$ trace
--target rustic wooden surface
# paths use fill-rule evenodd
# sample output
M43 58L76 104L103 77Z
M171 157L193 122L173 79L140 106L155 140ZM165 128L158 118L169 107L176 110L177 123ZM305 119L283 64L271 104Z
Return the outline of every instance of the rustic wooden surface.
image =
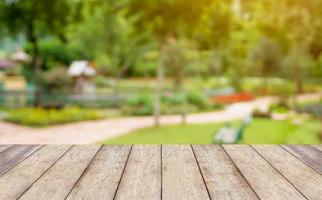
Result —
M23 199L131 199L185 199L284 199L322 199L322 145L316 145L180 145L71 145L43 145L0 145L0 200Z

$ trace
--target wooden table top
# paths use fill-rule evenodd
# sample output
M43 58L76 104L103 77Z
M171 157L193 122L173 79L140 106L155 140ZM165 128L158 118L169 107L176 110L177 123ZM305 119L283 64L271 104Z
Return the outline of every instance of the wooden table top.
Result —
M322 145L192 145L89 145L43 145L1 145L0 150L0 200L21 199L118 199L174 199L191 199L195 200L204 199L286 199L322 199Z

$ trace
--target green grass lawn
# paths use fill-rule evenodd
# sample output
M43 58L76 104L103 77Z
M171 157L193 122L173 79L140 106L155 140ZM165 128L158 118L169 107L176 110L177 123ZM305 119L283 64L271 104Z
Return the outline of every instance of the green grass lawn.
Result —
M132 133L103 142L107 144L211 144L212 142L213 135L223 124L200 124L198 125L177 125L165 126L158 128L148 128L139 130ZM243 139L241 143L250 144L282 144L286 143L295 144L314 144L319 143L318 133L320 125L318 121L308 121L300 126L296 126L289 122L280 122L264 119L255 119L250 126L246 130Z

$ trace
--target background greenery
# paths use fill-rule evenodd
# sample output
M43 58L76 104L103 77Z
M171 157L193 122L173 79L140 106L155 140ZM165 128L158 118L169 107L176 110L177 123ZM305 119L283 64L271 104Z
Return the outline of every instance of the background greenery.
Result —
M279 97L280 102L271 108L272 113L285 114L292 112L311 114L311 119L305 122L303 126L298 126L289 119L283 122L278 122L268 119L256 119L246 131L243 142L248 143L312 143L317 142L318 122L321 118L321 102L312 102L305 105L299 104L294 97L299 94L322 91L322 0L316 0L180 0L62 0L46 1L21 0L2 0L0 4L0 59L8 59L19 47L30 55L30 61L21 63L12 71L4 71L9 75L16 74L24 76L28 83L27 91L4 91L4 84L0 83L0 106L8 113L7 120L16 123L33 126L45 126L76 121L101 118L101 113L88 108L103 109L109 116L148 115L156 114L155 120L161 114L177 114L212 111L224 108L222 104L211 100L215 96L243 93L249 93L252 97L274 95ZM131 135L112 140L116 142L134 142L209 143L215 130L225 125L193 125L165 127L141 130ZM76 60L89 60L99 73L91 80L96 85L95 98L89 98L85 95L74 94L73 87L76 83L66 73L69 65ZM14 99L13 107L36 107L8 111L10 99ZM273 127L275 131L269 135L267 127ZM24 105L20 105L20 96L24 96ZM46 107L58 107L62 109L46 109ZM188 133L183 136L182 131Z

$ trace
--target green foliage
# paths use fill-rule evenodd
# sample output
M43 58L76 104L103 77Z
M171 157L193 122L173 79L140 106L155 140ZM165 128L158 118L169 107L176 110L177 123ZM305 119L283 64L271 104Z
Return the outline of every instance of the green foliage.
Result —
M194 34L197 39L199 39L200 45L203 48L211 48L218 47L226 43L231 31L233 30L233 16L231 12L230 7L231 6L229 1L210 1L210 4L204 8L204 12L202 12L199 22Z
M71 85L71 81L70 77L68 77L66 68L62 67L58 68L55 68L47 72L43 75L43 85L47 90L48 91L52 92L55 91L61 91L59 92L66 90L67 90L67 92Z
M274 113L288 113L289 111L289 109L284 106L279 105L275 104L277 105L271 105L270 107L270 111Z
M279 68L281 64L281 62L282 54L281 49L278 43L268 38L262 38L258 43L256 47L254 48L252 57L253 57L255 64L257 68L261 72L257 75L260 75L264 77L272 76L274 72L276 72Z
M30 33L24 31L30 27L30 23L34 23L34 20L37 21L37 27L39 24L37 31L39 34L47 31L54 32L58 34L62 34L66 27L66 25L70 19L69 13L74 13L72 9L76 9L75 4L71 1L60 0L52 1L45 1L37 2L28 0L26 1L1 1L0 4L1 15L0 13L1 22L8 25L9 30L13 32L20 33L19 31L25 32L28 37Z
M206 7L210 4L211 0L200 0L197 2L194 0L160 0L156 2L153 0L144 0L138 1L134 0L129 2L129 13L132 15L139 15L138 19L135 24L135 25L139 31L145 31L147 27L154 37L160 41L157 42L165 42L164 38L165 39L170 36L191 35L191 33L194 29L192 28L198 23L201 14Z
M103 117L99 112L92 110L82 109L75 107L70 107L59 110L46 110L39 108L28 108L13 110L9 111L7 116L6 116L5 120L11 122L28 126L41 127L58 124L68 123L87 120L92 120L99 119Z
M153 97L150 95L142 94L144 95L138 95L128 100L128 101L125 106L124 105L123 111L125 114L136 115L140 116L145 115L152 115L153 113Z
M167 92L161 97L161 101L164 103L168 104L172 106L177 106L185 103L186 99L186 98L184 94L179 94L168 92Z
M264 95L262 94L269 95L277 95L283 97L288 97L292 94L293 94L295 90L292 82L286 79L276 78L266 78L268 83L265 88L264 86L263 88L263 79L259 78L245 78L243 82L242 89L257 95Z
M96 76L95 79L95 83L97 87L107 87L111 86L111 80L103 76Z
M164 65L165 65L170 76L172 75L174 82L174 89L179 92L182 87L183 81L183 79L185 75L185 71L184 66L186 62L186 59L184 53L183 42L178 41L174 38L169 38L166 43L166 45L164 49L163 60Z
M40 54L42 62L43 69L49 70L56 67L63 66L68 66L73 60L80 59L84 59L86 58L83 52L84 50L77 48L65 43L60 40L56 38L50 37L52 38L47 38L40 41L39 44Z
M137 76L155 77L158 61L164 61L166 75L175 79L174 86L178 89L186 76L197 76L202 77L225 76L228 80L228 84L238 90L243 90L244 78L248 76L261 76L266 77L275 76L294 80L296 87L292 91L301 91L302 81L308 77L320 78L322 74L322 42L321 35L322 29L321 10L322 4L320 0L309 0L305 1L297 0L232 1L216 0L120 0L100 1L71 1L61 0L36 2L31 0L8 0L0 2L0 37L1 43L8 38L13 41L10 45L11 52L15 47L11 44L20 44L32 57L32 66L24 67L24 74L30 82L38 75L33 70L38 53L42 67L46 71L57 67L69 65L75 59L90 60L95 62L100 72L105 75L111 75L116 78ZM267 94L282 93L278 87L270 89L270 79L265 79L261 85L267 85Z
M203 111L207 110L211 108L207 101L206 97L201 94L196 92L192 92L187 94L180 94L169 92L165 92L161 98L161 110L162 114L179 114L183 112L188 112L186 113L192 112ZM125 114L132 115L139 115L137 116L146 115L153 115L153 95L141 94L131 98L125 103L123 111Z
M209 108L209 106L208 99L205 97L206 96L198 92L191 92L187 94L187 99L188 103L195 105L197 108L201 110L205 110L205 109Z

